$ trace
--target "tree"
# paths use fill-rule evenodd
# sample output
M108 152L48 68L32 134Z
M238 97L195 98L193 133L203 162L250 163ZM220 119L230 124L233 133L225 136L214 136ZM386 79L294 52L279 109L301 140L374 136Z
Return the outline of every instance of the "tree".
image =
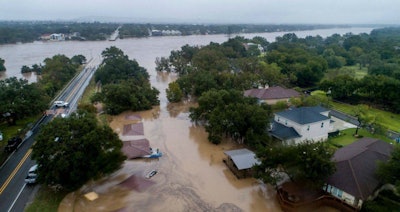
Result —
M231 138L239 143L245 143L251 146L264 145L269 142L266 130L269 124L269 120L271 116L271 109L266 105L258 105L256 100L253 98L244 97L241 92L234 90L217 90L213 89L203 93L198 101L199 105L197 108L190 108L190 117L193 122L204 124L206 130L209 134L208 140L215 144L219 144L224 136Z
M86 63L86 57L82 55L76 55L71 58L71 62L74 64L81 65L85 63Z
M66 118L56 118L51 122L43 126L36 139L33 149L32 157L38 164L38 182L52 186L59 186L68 191L74 190L80 187L88 181L98 179L117 170L121 165L125 158L121 151L122 143L117 134L113 132L111 128L106 125L99 125L95 116L87 112L79 111Z
M166 93L168 101L173 102L180 102L183 97L183 93L179 86L180 85L176 82L171 82L168 86L167 90L166 88Z
M4 59L0 58L0 71L6 71L6 69L4 65L5 61Z
M385 183L389 183L395 185L398 192L400 191L400 146L397 145L392 152L391 155L390 159L386 162L379 162L378 164L378 168L377 173L381 180Z
M267 147L263 148L257 153L257 157L261 160L262 163L256 167L257 172L256 176L266 182L274 184L280 180L279 175L275 175L277 171L281 171L286 172L293 181L300 182L310 187L319 188L325 183L326 178L333 174L335 170L335 164L331 159L334 153L327 143L321 142L314 143L310 142L306 142L295 145L288 146L286 145L280 145L272 147Z

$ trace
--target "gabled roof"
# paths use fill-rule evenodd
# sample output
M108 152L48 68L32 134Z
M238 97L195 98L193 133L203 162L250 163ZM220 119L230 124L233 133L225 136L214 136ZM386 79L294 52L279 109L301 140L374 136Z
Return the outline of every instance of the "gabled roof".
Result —
M271 87L264 89L254 89L246 90L244 93L245 96L255 97L256 98L265 100L270 99L283 99L295 97L299 97L300 95L300 93L292 89L286 89L279 86L273 86L275 87Z
M257 164L258 164L262 163L257 159L255 153L247 149L239 149L235 150L225 151L225 154L229 156L233 161L238 169L239 170L248 169L252 167Z
M302 124L302 125L321 121L327 120L330 118L328 117L323 115L320 113L329 111L329 110L320 106L316 106L312 107L305 107L295 108L275 113L275 114L280 116L297 123Z
M273 121L272 124L272 129L270 130L270 134L275 137L281 140L285 140L294 138L298 138L302 136L292 127L288 127L275 121Z
M365 200L376 190L380 183L375 174L377 167L377 161L387 161L390 157L391 152L394 147L390 144L380 140L372 138L362 138L351 144L337 150L334 155L333 158L336 164L336 172L328 178L327 183L344 191L360 199Z

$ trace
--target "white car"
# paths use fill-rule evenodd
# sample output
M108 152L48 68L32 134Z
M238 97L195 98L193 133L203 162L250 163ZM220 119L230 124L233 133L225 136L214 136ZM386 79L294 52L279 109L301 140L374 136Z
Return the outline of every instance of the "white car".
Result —
M37 164L33 166L29 169L28 174L25 179L25 181L28 185L35 184L37 179L37 169L38 165Z
M0 133L0 141L4 140L3 139L3 135L1 131Z
M68 102L60 101L55 101L54 104L56 107L64 107L64 108L69 106L69 103Z

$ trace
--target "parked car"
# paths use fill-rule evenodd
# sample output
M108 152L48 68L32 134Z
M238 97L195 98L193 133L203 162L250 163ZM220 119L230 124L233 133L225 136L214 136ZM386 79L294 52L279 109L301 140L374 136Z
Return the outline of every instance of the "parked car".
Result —
M12 138L8 140L8 144L6 145L5 150L7 152L11 152L15 150L22 141L22 139L18 137L12 137Z
M69 103L64 101L55 101L54 104L56 107L64 107L64 108L69 106Z
M0 133L0 141L4 140L3 139L3 135L1 131Z

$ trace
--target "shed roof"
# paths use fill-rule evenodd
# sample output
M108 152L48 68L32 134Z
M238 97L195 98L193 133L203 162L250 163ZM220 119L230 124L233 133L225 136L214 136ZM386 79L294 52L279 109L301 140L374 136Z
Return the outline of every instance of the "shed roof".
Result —
M137 157L142 157L145 155L151 154L149 141L146 139L141 139L137 140L125 141L123 143L122 151L125 156L127 156L128 159L139 158Z
M275 114L297 123L302 124L302 125L321 121L327 120L330 118L328 117L323 115L320 113L329 111L329 110L320 106L316 106L312 107L304 107L294 108L287 110L275 113Z
M373 193L380 183L375 174L377 167L377 161L387 161L390 157L393 146L390 144L380 140L372 138L362 138L351 144L337 150L334 155L333 158L336 164L336 172L328 178L327 183L340 189L360 199L365 200Z
M264 100L271 99L282 99L295 97L299 97L300 95L300 93L295 90L291 89L287 89L279 86L273 86L275 87L271 87L264 89L254 89L246 90L244 93L245 96L249 96Z
M248 169L252 167L257 164L261 164L261 163L256 157L255 153L249 150L244 148L245 149L239 149L235 150L225 151L225 154L229 156L233 161L238 169L239 170Z

